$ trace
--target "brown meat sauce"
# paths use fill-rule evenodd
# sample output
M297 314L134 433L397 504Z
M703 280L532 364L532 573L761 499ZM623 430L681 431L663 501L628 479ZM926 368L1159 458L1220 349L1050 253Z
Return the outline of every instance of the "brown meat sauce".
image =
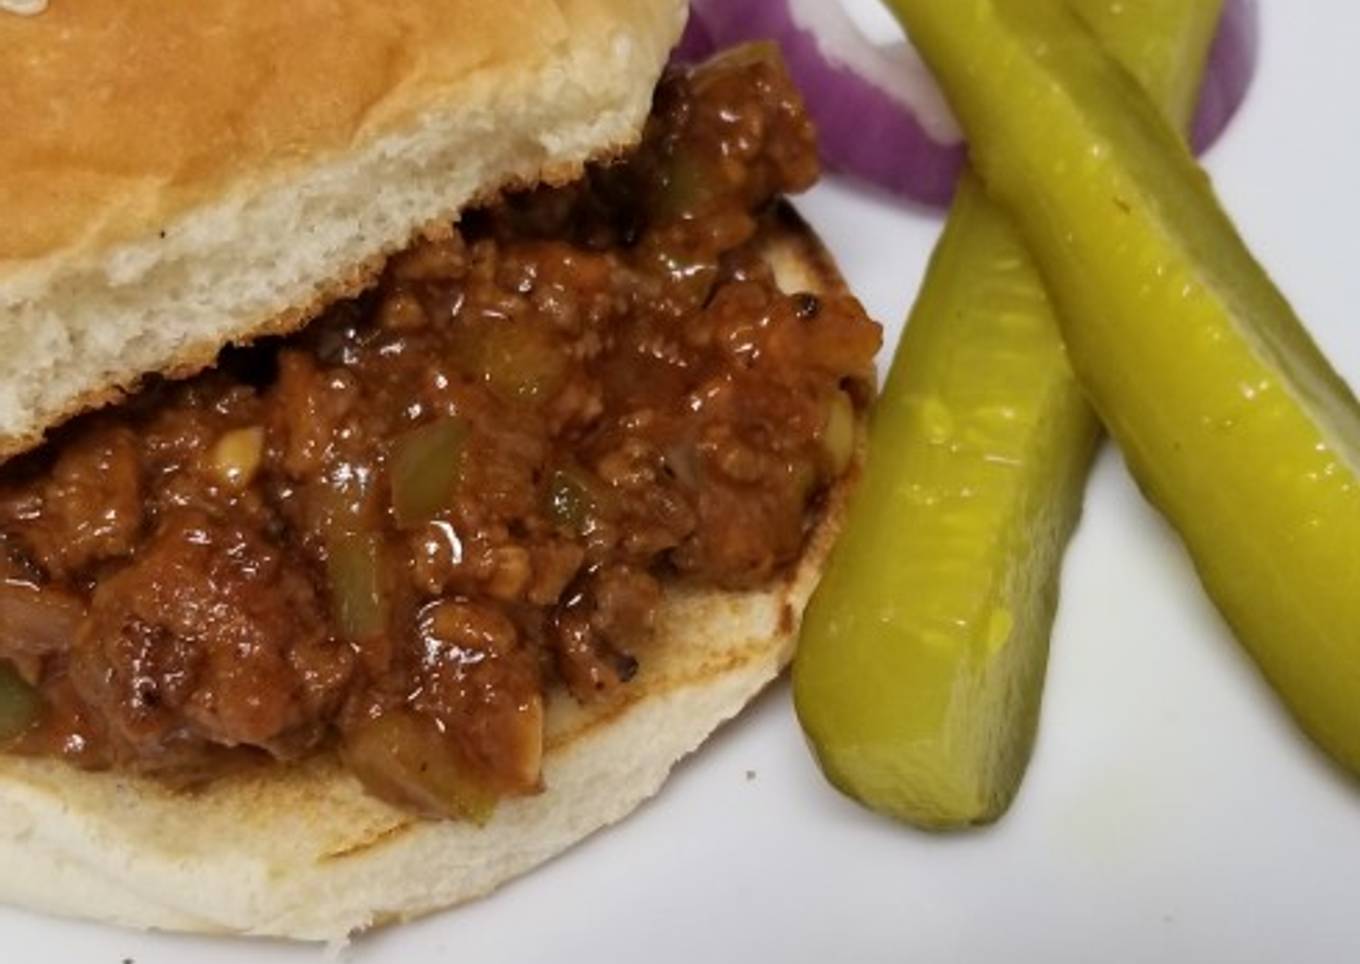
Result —
M664 584L675 579L735 590L762 585L798 558L821 496L847 465L849 412L868 403L880 332L851 297L782 294L756 251L757 232L780 194L810 187L818 173L813 131L777 58L757 48L663 79L641 148L625 162L593 167L578 185L528 192L467 215L447 239L422 242L392 259L374 291L333 308L298 335L226 353L211 373L149 388L117 408L81 418L0 474L0 667L40 697L40 712L9 740L11 750L197 782L251 760L292 760L334 746L373 792L426 813L481 817L495 797L539 790L544 694L557 684L589 702L629 684L645 649Z

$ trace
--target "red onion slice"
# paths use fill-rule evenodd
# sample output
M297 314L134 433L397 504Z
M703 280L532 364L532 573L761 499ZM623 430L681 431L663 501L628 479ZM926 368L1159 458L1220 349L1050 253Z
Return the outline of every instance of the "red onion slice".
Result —
M1228 0L1211 52L1192 129L1191 142L1197 152L1203 152L1213 145L1224 132L1244 102L1255 74L1259 55L1259 12L1257 0Z
M907 44L883 48L868 40L839 0L691 0L692 16L676 58L689 62L736 43L768 38L778 40L821 135L822 151L827 166L914 201L937 205L948 204L967 153L962 136L929 72ZM1213 49L1194 129L1193 144L1202 151L1223 132L1245 97L1256 65L1258 12L1255 0L1227 0L1223 23Z
M702 61L717 51L718 47L707 26L703 15L697 10L692 8L682 36L676 48L672 51L671 58L676 63L687 64Z
M777 39L819 130L824 160L829 168L852 175L907 198L936 205L948 204L966 155L960 131L928 71L906 44L885 50L866 39L837 0L692 0L691 31L686 34L692 54L703 50L697 41L706 35L714 50L754 39Z

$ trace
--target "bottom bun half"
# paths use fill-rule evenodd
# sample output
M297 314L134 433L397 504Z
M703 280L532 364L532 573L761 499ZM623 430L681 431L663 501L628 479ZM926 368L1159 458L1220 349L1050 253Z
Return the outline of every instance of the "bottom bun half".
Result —
M758 591L735 593L668 587L653 641L640 654L641 672L618 699L604 706L582 707L559 693L549 708L543 794L503 802L487 826L425 820L374 799L330 756L301 765L269 767L221 779L196 792L174 791L156 782L123 774L82 772L58 761L0 758L0 900L42 911L142 928L337 941L370 927L419 916L484 895L626 815L659 790L671 769L774 679L792 656L801 616L840 525L846 484L829 496L799 562L783 579ZM786 214L770 232L764 252L785 290L825 292L843 285L830 261L808 228Z

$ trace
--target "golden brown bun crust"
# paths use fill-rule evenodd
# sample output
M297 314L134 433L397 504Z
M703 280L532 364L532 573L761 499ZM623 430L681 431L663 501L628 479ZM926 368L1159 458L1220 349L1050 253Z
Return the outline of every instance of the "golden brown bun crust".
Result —
M593 29L600 23L657 17L657 4L602 0L295 0L276 4L228 0L55 0L40 16L0 15L0 112L0 210L5 211L5 230L0 233L0 268L7 261L40 258L71 245L112 243L157 230L245 173L263 177L401 126L479 71L516 71L547 58L575 32Z
M761 591L734 593L669 588L658 620L657 639L641 656L641 673L612 704L585 709L559 695L549 705L544 794L503 803L487 827L421 820L375 800L330 757L292 768L268 768L219 781L197 795L176 794L143 779L76 771L59 761L0 759L0 899L55 913L159 929L279 936L307 940L339 940L356 930L418 916L483 895L624 816L659 789L669 770L770 682L791 657L802 614L839 528L848 483L833 490L797 568ZM833 266L806 229L791 221L768 238L766 253L785 290L840 290Z

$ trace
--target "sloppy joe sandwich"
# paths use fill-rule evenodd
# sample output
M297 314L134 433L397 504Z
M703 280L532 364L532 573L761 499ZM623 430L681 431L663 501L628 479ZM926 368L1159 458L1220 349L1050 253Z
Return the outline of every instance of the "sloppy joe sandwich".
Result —
M690 69L664 67L685 17L679 0L305 0L281 5L159 0L54 0L36 17L0 13L0 210L0 455L0 898L47 910L145 927L329 939L480 895L625 814L659 787L669 769L772 679L786 661L854 468L880 334L783 198L817 179L816 137L774 48L744 47Z

